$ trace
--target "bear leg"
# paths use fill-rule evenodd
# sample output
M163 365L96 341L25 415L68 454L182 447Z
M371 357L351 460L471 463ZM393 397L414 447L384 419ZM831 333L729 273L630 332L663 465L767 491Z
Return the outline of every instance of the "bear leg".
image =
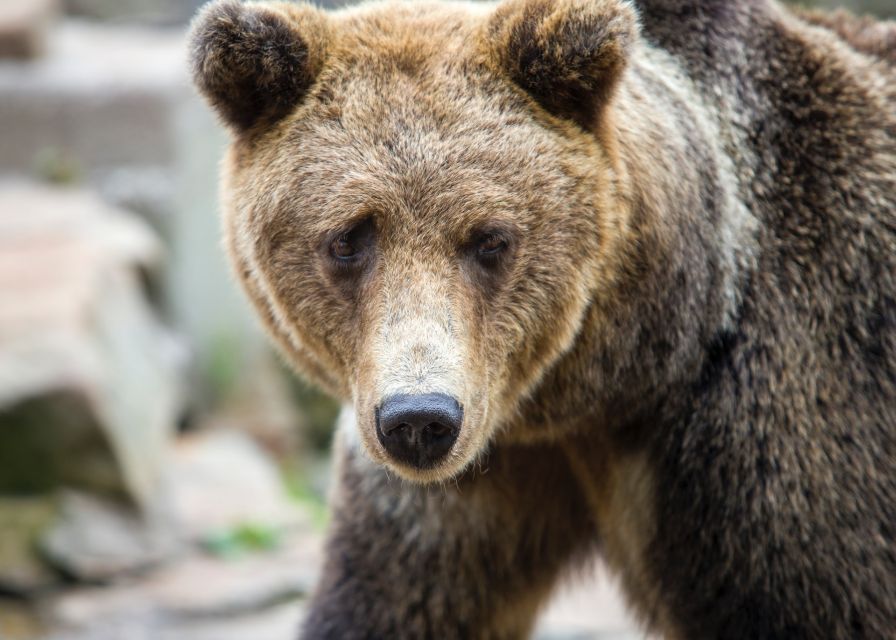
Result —
M524 638L530 633L537 613L565 568L593 554L596 535L587 507L561 451L542 446L496 448L475 467L456 480L440 485L419 486L397 478L351 449L339 450L339 475L323 573L303 628L304 639L422 638Z

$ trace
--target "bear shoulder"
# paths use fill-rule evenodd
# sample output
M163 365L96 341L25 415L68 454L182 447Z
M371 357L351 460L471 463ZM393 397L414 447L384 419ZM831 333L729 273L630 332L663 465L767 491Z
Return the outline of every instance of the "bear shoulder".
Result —
M888 63L891 70L896 70L896 21L882 21L869 16L857 16L845 10L830 12L799 8L794 8L794 13L811 25L824 28L834 33L855 50Z

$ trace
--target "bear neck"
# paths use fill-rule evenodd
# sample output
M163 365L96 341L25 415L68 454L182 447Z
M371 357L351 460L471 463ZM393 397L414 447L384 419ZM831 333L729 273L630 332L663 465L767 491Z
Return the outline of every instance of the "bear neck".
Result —
M708 353L736 324L741 296L754 263L757 223L740 196L737 161L729 153L736 145L732 131L726 130L706 104L703 95L668 54L643 42L636 50L611 104L606 107L596 134L614 166L618 204L627 223L620 226L615 269L621 274L608 294L594 295L573 347L550 368L521 412L520 427L512 430L522 441L582 430L627 428L633 437L640 437L631 424L652 424L665 399L692 386ZM567 389L564 402L557 402L557 388Z

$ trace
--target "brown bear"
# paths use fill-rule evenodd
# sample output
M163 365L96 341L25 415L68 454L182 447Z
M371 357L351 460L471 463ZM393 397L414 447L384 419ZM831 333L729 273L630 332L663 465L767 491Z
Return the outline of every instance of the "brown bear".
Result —
M225 238L240 281L284 354L302 373L355 407L337 439L338 471L325 567L303 629L307 638L523 638L558 581L599 553L615 571L645 628L670 638L886 638L896 632L896 26L790 10L772 0L509 0L495 4L435 2L369 3L328 14L304 4L222 2L207 5L194 24L190 49L195 82L234 134L222 173Z

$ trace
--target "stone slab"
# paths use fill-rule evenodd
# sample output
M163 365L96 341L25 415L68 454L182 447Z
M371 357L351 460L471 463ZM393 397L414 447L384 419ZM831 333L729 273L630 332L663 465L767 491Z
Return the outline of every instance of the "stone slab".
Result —
M153 268L163 251L149 228L138 217L108 206L87 190L0 181L0 334L0 459L4 460L0 476L7 490L44 490L52 487L27 486L29 469L35 477L57 476L60 484L127 496L146 508L155 499L168 443L174 431L180 405L182 350L168 330L162 325L146 299L140 271Z
M0 170L24 173L51 172L54 166L64 162L77 177L99 166L172 164L177 144L178 107L184 100L197 99L189 86L186 65L185 36L183 30L157 30L134 27L109 28L68 19L50 32L45 56L22 62L0 61Z

